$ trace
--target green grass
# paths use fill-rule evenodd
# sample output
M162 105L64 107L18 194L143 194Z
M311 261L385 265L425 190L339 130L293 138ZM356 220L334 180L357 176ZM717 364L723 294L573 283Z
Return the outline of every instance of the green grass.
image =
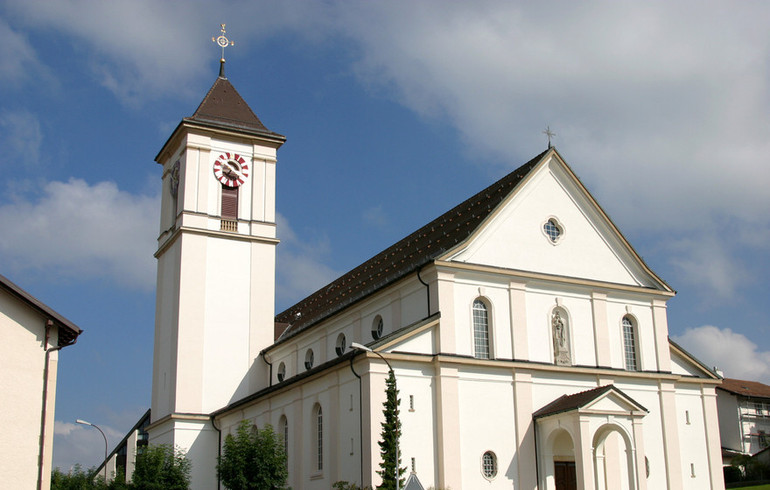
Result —
M737 487L730 489L731 490L770 490L770 484L762 484L764 485L753 486Z

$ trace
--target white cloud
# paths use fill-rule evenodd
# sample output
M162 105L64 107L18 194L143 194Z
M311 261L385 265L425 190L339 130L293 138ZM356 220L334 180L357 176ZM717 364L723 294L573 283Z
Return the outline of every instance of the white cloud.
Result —
M39 120L37 116L27 111L2 111L0 115L0 147L4 148L4 155L3 159L11 163L17 171L32 170L32 167L40 162L40 150L43 138Z
M34 50L24 35L15 31L8 25L4 19L0 18L0 37L3 41L0 45L0 82L18 83L28 79L30 75L41 72L43 68L38 59Z
M226 54L227 58L242 56L248 52L239 46L255 46L259 41L287 25L311 37L316 30L307 24L316 25L321 17L314 2L296 5L258 3L190 1L183 3L143 0L100 2L86 0L18 2L5 6L25 28L52 30L72 36L83 50L95 78L122 101L131 105L140 105L158 97L189 95L192 85L185 81L213 70L220 53L211 38L220 34L220 22L227 23L227 36L237 42Z
M0 205L0 229L14 232L0 234L0 256L8 267L35 271L54 270L57 274L70 279L89 277L106 279L125 286L149 290L154 287L155 263L153 256L155 245L153 238L157 235L159 200L157 196L134 195L120 190L113 182L102 182L92 185L78 179L72 179L67 182L51 182L45 185L41 197L35 201L18 197L10 202Z
M770 127L765 123L770 91L766 49L756 47L770 45L770 33L760 20L770 15L770 7L757 5L754 11L740 11L713 4L707 7L666 3L620 4L593 2L550 4L476 4L423 2L411 5L407 16L398 3L341 3L348 8L339 27L363 47L358 69L367 82L392 88L399 100L420 113L448 117L464 136L470 147L518 164L520 155L528 155L546 146L540 131L549 123L563 143L564 154L601 194L611 196L613 213L650 229L672 229L684 226L708 226L711 213L725 209L744 217L759 216L770 207L770 194L763 192L770 177L766 156L770 147ZM697 10L698 23L691 21Z
M733 331L729 328L721 328L714 326L707 325L688 329L678 336L672 336L672 339L703 362L710 366L715 366L722 370L726 377L759 381L770 385L770 351L759 351L757 345L744 335Z
M277 257L277 289L276 293L279 310L287 307L335 279L340 273L325 265L322 260L328 257L330 252L328 238L323 238L312 241L299 239L284 217L279 214L277 218L278 236L281 242L278 246Z
M79 464L85 469L99 465L104 459L104 440L98 430L84 425L56 420L54 424L54 442L53 467L57 467L66 472L73 468L75 464ZM100 429L104 432L107 438L108 452L113 450L115 445L126 435L109 426L98 423Z
M681 278L690 288L697 288L703 297L713 304L735 299L740 289L753 281L752 274L735 251L729 250L726 241L720 241L716 237L699 235L695 237L683 238L675 240L668 245L669 255L669 261L678 272Z

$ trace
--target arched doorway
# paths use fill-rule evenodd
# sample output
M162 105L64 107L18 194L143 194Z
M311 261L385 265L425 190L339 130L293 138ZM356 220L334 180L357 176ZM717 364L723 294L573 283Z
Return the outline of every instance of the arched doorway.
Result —
M593 451L596 490L636 490L635 479L634 449L630 438L620 425L606 424L601 427L595 432L592 443Z

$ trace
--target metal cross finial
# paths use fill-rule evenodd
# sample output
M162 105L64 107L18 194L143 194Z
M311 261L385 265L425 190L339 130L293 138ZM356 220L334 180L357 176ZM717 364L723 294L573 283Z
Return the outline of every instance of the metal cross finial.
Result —
M221 61L224 61L224 51L225 47L232 46L234 45L234 42L229 40L225 35L226 31L224 22L221 26L221 34L217 37L212 37L212 41L218 44L222 48L222 52Z
M552 148L551 138L556 135L555 134L555 133L551 131L549 125L548 127L547 125L546 130L543 131L543 134L546 134L548 139L548 147L549 149Z

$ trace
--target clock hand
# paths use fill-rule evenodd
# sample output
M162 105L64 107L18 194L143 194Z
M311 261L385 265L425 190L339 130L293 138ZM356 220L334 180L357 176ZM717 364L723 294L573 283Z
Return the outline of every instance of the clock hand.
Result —
M233 165L229 162L227 164L228 169L242 180L246 180L243 174Z

